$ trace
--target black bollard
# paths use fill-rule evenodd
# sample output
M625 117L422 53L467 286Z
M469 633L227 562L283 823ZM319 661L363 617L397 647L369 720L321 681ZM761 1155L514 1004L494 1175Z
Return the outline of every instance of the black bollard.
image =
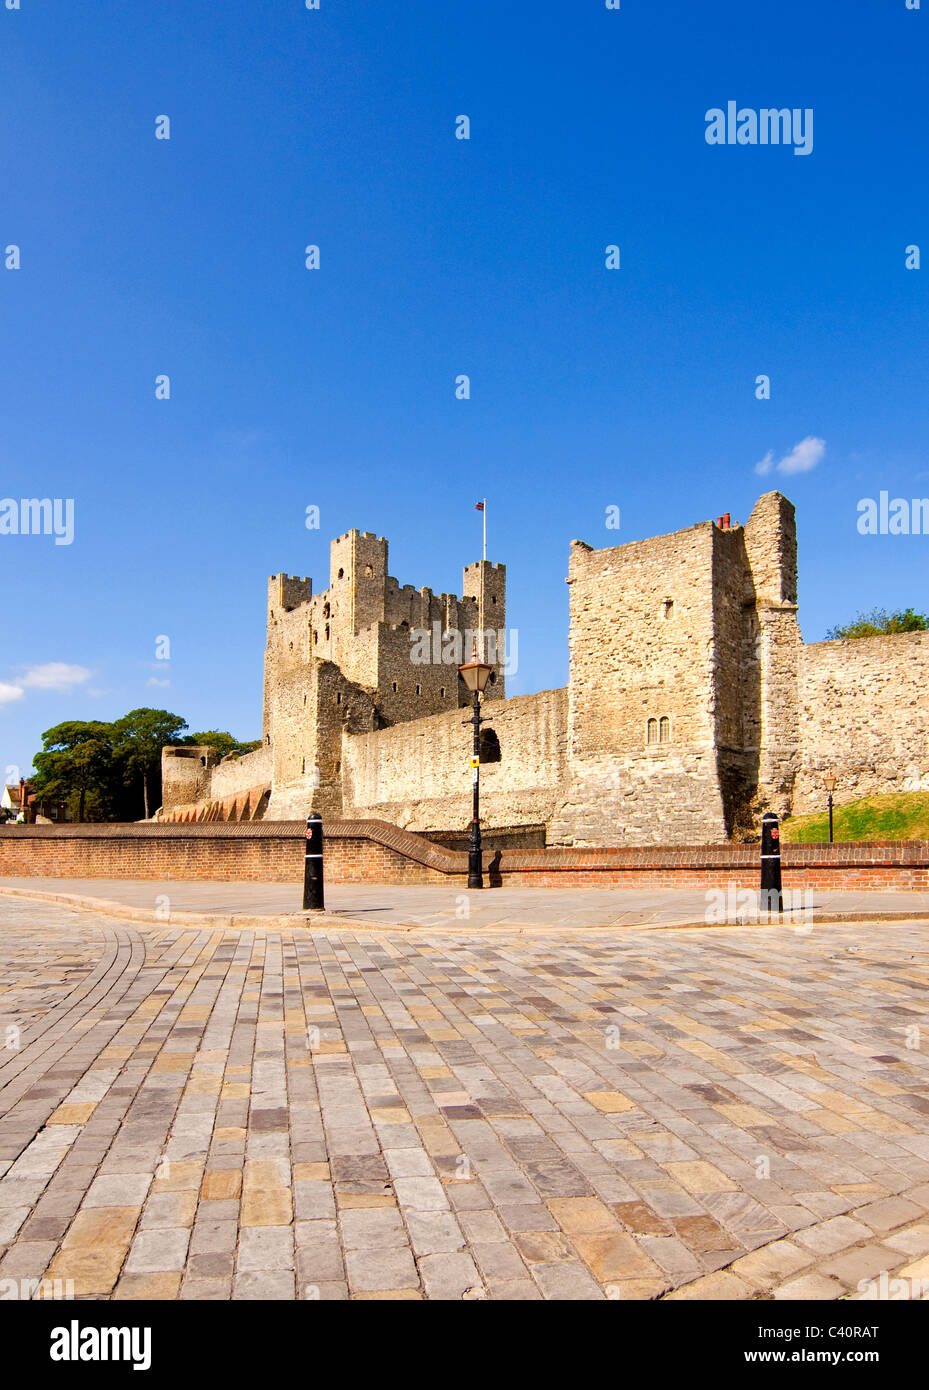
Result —
M323 827L320 815L314 812L307 817L306 826L306 843L304 877L303 910L324 910L323 841Z
M762 816L761 862L761 889L760 910L761 914L774 912L781 913L783 909L781 855L778 818L775 812L769 811Z

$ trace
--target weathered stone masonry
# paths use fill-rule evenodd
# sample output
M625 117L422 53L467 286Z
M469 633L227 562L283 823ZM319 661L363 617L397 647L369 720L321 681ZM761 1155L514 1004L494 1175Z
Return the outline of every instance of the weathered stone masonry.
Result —
M869 792L929 786L929 633L805 645L798 626L796 526L793 505L778 492L761 496L746 525L707 521L676 533L599 550L575 540L570 553L569 678L567 688L506 700L504 650L487 651L496 668L486 696L487 762L482 754L482 815L488 827L545 826L549 845L586 846L716 843L751 833L764 809L801 812L822 805L822 773L831 766L839 776L838 802ZM332 542L329 589L314 596L311 581L279 574L269 581L262 749L242 759L213 766L211 750L165 750L163 819L299 819L315 808L327 819L371 818L426 832L463 829L470 816L468 701L455 666L470 654L471 633L506 630L506 567L482 562L464 568L462 598L401 585L387 573L387 540L354 530ZM421 659L423 633L431 634L430 659Z

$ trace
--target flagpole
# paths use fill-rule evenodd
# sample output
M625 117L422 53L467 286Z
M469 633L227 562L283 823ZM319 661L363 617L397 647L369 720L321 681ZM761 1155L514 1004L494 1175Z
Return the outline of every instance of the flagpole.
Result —
M485 660L485 636L484 632L485 624L484 589L484 565L486 561L486 498L484 498L482 508L483 540L483 562L481 568L480 601L479 610L480 646L481 661Z

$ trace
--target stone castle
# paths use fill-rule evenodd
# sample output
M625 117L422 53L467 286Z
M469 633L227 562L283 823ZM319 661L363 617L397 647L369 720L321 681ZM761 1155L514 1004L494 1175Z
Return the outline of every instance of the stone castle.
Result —
M778 491L761 497L744 527L724 516L675 533L600 550L574 540L570 558L569 680L566 688L506 699L506 570L485 560L464 568L462 597L403 586L389 576L387 541L355 530L332 541L329 589L314 596L311 580L276 574L269 581L262 748L216 765L212 749L165 748L161 819L303 819L312 808L327 820L376 818L424 832L464 832L470 817L468 698L456 669L475 641L495 668L487 692L481 756L482 821L485 827L536 833L536 843L580 846L713 843L752 835L765 808L784 815L823 807L823 771L837 772L837 801L877 792L929 786L929 633L805 644L797 619L797 551L794 507Z

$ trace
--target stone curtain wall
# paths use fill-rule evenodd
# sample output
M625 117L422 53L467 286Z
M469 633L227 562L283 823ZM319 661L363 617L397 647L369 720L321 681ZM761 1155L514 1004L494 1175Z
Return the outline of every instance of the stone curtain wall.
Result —
M240 757L223 761L213 768L210 783L210 798L220 800L249 791L258 786L266 784L270 787L271 777L271 756L269 747L262 747Z
M74 826L0 826L0 877L20 877L287 882L294 884L294 912L300 911L304 847L302 821L252 825L156 826L149 824ZM759 888L758 846L721 845L668 848L502 850L494 870L489 854L484 862L491 886L677 888ZM332 822L325 829L326 881L332 883L434 884L460 893L467 881L467 855L437 846L417 836L378 821ZM784 889L929 889L929 843L784 845Z
M468 825L471 814L471 778L468 763L473 742L467 709L460 709L364 735L344 735L342 742L343 813L350 817L371 816L414 830L447 830ZM500 741L501 761L481 765L482 824L489 826L531 825L548 821L563 793L566 720L566 692L561 689L489 704L484 713Z
M799 676L800 701L800 768L795 787L794 814L824 810L826 797L821 774L831 768L838 778L834 800L841 804L871 794L929 789L929 633L913 633L803 645L800 649Z

